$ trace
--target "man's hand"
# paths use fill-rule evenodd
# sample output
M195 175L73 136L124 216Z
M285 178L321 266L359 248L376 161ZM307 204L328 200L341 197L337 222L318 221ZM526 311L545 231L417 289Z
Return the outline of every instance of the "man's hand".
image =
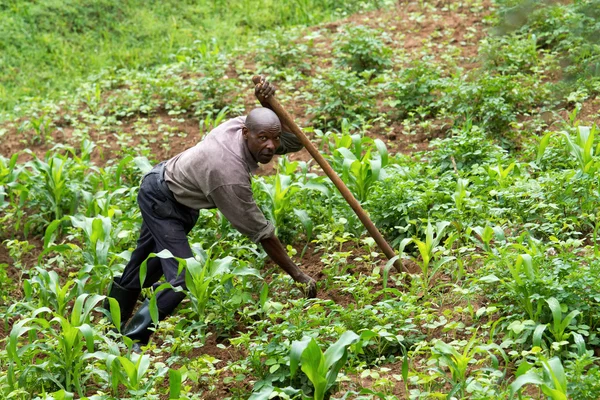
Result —
M316 284L315 280L302 271L289 257L283 246L277 237L274 235L265 239L260 242L263 247L270 258L292 277L297 284L302 286L303 288L304 295L309 298L314 298L317 294Z
M274 95L276 91L275 87L271 84L261 75L261 79L260 83L255 86L255 95L259 101L263 106L268 108L266 99Z
M305 276L309 279L305 282L298 282L297 285L301 287L306 298L313 298L317 297L317 290L316 281L312 278L307 275Z

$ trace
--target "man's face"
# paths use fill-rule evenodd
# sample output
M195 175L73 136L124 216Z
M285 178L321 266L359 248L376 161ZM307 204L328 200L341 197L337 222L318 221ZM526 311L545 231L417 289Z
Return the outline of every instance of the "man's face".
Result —
M242 129L243 136L247 143L248 149L256 161L263 164L269 163L272 159L276 150L280 144L280 138L281 130L280 126L261 127L257 129L257 132L251 132L245 125Z

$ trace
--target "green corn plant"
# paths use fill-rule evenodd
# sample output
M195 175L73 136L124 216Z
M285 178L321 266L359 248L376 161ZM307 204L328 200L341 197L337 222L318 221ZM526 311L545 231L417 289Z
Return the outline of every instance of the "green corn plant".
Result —
M43 113L40 115L36 113L30 117L30 119L25 122L28 126L32 128L35 133L34 139L34 143L38 142L45 143L46 139L51 133L50 129L52 125L52 118L48 117L46 113Z
M455 258L448 256L440 257L444 251L444 247L439 245L445 233L446 228L451 224L447 221L437 222L435 228L429 220L425 232L425 241L415 238L406 238L401 241L400 245L399 254L402 259L405 247L411 242L416 244L421 258L415 258L415 262L419 265L421 272L422 287L426 292L429 287L431 279L442 266Z
M477 362L476 355L482 353L487 354L491 359L494 368L497 369L499 365L498 360L492 351L493 350L499 351L507 363L508 359L502 348L495 344L481 346L476 344L478 340L474 334L461 352L457 350L452 346L440 340L436 341L431 351L438 365L437 371L444 376L445 372L440 367L447 367L451 374L450 382L452 387L448 395L448 399L458 395L459 398L463 398L467 387L473 378L469 376L469 366Z
M44 378L48 377L45 366L30 362L34 358L41 352L40 345L36 340L39 332L47 332L50 328L50 323L44 318L39 315L44 314L51 314L52 310L47 307L43 307L37 309L32 312L31 317L24 318L16 322L13 326L9 334L6 346L6 350L8 363L7 374L7 384L11 392L15 391L26 386L26 382L30 379L30 375L41 376ZM27 336L29 343L19 347L20 341L22 336ZM56 381L53 377L49 381ZM59 382L55 382L59 386Z
M550 139L552 135L552 132L548 132L543 136L538 145L537 153L536 158L536 163L539 163L542 159L547 148L550 142Z
M258 180L260 190L267 195L268 201L268 206L267 213L277 229L281 225L284 217L289 214L293 207L293 198L295 194L304 189L313 190L317 190L326 195L329 195L329 189L322 183L322 179L313 174L307 174L308 167L306 163L293 162L289 162L286 157L281 157L279 163L277 173L274 178L275 183L269 183L264 179ZM300 173L295 173L299 166L301 170ZM306 229L305 222L302 222ZM308 213L304 216L308 217Z
M594 151L594 143L596 131L596 126L595 123L592 127L580 126L577 127L577 135L573 139L568 132L562 132L567 141L567 145L571 155L575 158L579 166L580 172L584 174L589 174L593 175L598 168L599 163L596 157L600 152L600 142L596 147Z
M548 327L548 330L552 336L555 344L559 346L565 345L569 343L568 340L571 335L575 334L575 332L569 331L568 328L576 317L580 314L580 310L574 310L563 317L563 313L561 305L556 298L552 297L545 299L552 313L552 323L548 324L541 324L537 326L534 335L534 346L541 346L541 335Z
M525 385L530 384L539 386L544 394L550 399L555 400L568 400L568 395L567 378L562 364L560 358L554 357L548 360L542 353L538 354L539 360L542 366L542 374L533 370L533 366L527 362L523 362L519 367L516 374L517 378L510 386L511 396L513 397L518 393L520 398L520 389Z
M102 89L100 83L96 82L93 86L89 83L84 83L80 89L84 91L83 96L83 101L87 106L89 110L92 114L96 114L98 112L99 108L102 98Z
M41 185L39 194L49 204L53 219L60 219L64 216L65 203L70 203L70 212L72 213L76 206L76 198L69 185L71 177L70 174L81 167L72 164L74 163L65 155L47 154L44 161L36 157L34 153L27 152L34 157L33 161L27 164L33 169L33 172L41 176Z
M226 106L217 112L215 116L213 112L207 112L206 117L199 121L199 128L200 132L204 132L207 133L222 123L228 115L230 110L228 106Z
M514 263L508 262L508 268L512 276L512 280L506 284L516 295L515 299L519 303L531 320L538 321L540 315L542 311L543 302L535 301L532 296L536 293L530 288L530 284L536 280L539 273L531 255L529 254L518 255Z
M301 184L298 182L294 182L292 176L278 173L275 176L275 181L273 185L264 181L266 180L260 180L262 191L268 195L270 205L268 212L275 226L277 227L281 226L283 218L291 208L291 204L294 194L298 192L301 188Z
M164 250L159 253L152 253L149 257L170 258L175 258L179 263L179 273L185 268L185 280L188 294L191 302L192 308L197 315L204 316L206 307L211 297L219 285L223 284L235 277L250 276L262 279L259 272L255 269L241 265L235 268L236 259L230 256L222 258L213 258L212 253L214 245L207 251L198 249L199 261L194 258L189 258L185 259L174 257L168 250ZM156 297L151 298L150 308L151 314L156 323L158 319L158 312L155 305ZM140 271L140 280L143 286L147 271L147 259L142 265ZM156 289L157 292L172 286L168 284L164 284Z
M501 227L497 226L492 227L488 225L484 227L473 227L472 230L475 234L476 239L480 242L484 251L491 256L497 254L492 247L492 241L495 239L501 240L505 240L505 236L504 231Z
M488 166L488 174L491 178L496 180L501 188L505 188L508 183L508 178L511 173L517 165L515 162L510 163L505 169L502 165L499 161L495 167Z
M14 325L9 336L7 347L9 357L16 367L23 367L22 361L26 356L31 357L31 367L22 371L24 375L35 372L45 377L52 376L50 379L63 389L67 391L77 390L78 396L83 397L85 392L82 382L82 373L87 358L86 354L93 351L95 333L90 324L90 317L93 309L103 300L104 296L96 295L82 294L75 300L69 319L47 307L43 307L34 311L31 318L25 318ZM27 332L29 343L19 346L22 342L18 339ZM48 314L54 317L48 322L38 315ZM45 341L51 342L57 342L55 346L44 345ZM37 357L44 360L42 364L33 362ZM39 342L38 335L43 335L44 340ZM25 376L21 376L20 381L24 380Z
M144 377L148 372L150 365L150 356L145 354L143 355L131 353L131 359L123 356L120 356L116 359L119 363L122 369L120 376L121 383L128 389L129 393L135 396L140 396L147 392L154 381L150 378L145 385L143 385Z
M357 342L360 338L357 334L351 331L345 331L342 336L323 353L313 337L305 337L301 340L292 342L290 354L290 379L294 378L299 366L309 379L314 386L313 400L323 400L328 390L335 385L338 373L344 365L348 357L348 347Z
M452 199L454 200L456 208L461 213L464 209L466 200L468 199L471 193L467 189L470 182L466 179L461 178L457 180L457 183L455 191L452 195Z
M83 291L83 286L85 281L68 280L61 286L60 278L56 272L52 270L48 271L39 267L35 267L36 275L30 279L24 281L23 286L26 299L33 301L37 298L38 304L42 307L50 307L55 310L57 314L64 315L69 302L73 300L77 295Z
M84 252L84 256L87 262L92 265L106 265L108 261L108 255L112 242L111 232L112 228L111 218L99 215L93 218L85 217L81 215L77 215L69 217L74 228L82 229L85 235L87 251Z
M581 312L578 310L573 310L563 318L562 309L561 304L553 297L545 300L552 311L553 321L549 328L549 329L552 334L557 342L561 342L566 340L571 334L571 332L567 332L567 329L571 323Z
M385 168L388 164L389 160L387 148L384 142L379 139L373 139L356 134L351 136L346 134L338 138L336 137L334 142L330 143L329 148L333 155L332 160L334 168L341 172L342 179L360 202L366 201L374 186L377 181L382 180L386 178Z
M58 341L58 346L48 351L49 357L52 360L53 368L62 370L65 377L65 390L70 391L75 388L81 397L84 395L81 379L84 364L86 360L84 356L86 351L91 353L94 348L94 332L90 325L86 323L81 323L82 316L77 314L75 309L80 302L81 295L76 302L70 320L58 315L50 322L58 322L60 325L60 329L55 330ZM102 300L102 296L95 297L95 305Z

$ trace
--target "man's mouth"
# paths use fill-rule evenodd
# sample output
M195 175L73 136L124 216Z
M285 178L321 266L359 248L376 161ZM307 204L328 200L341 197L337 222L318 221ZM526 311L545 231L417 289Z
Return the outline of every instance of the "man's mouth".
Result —
M269 160L273 158L274 154L275 153L262 153L260 154L263 159L269 159Z

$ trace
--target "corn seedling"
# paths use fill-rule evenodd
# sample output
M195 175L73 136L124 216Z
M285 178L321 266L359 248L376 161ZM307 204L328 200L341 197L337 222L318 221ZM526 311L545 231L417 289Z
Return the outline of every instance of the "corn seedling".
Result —
M301 370L305 373L313 385L314 391L313 396L314 400L323 400L327 391L336 383L337 376L340 370L344 365L348 356L348 347L359 340L361 338L352 331L346 331L342 336L323 353L314 339L310 337L304 337L301 341L293 341L290 353L290 380L294 377L300 364Z
M330 143L330 150L333 154L333 163L335 168L341 173L341 177L360 202L365 202L372 190L373 186L377 181L385 179L386 175L385 168L388 164L389 160L387 148L384 142L379 139L374 139L357 135L344 135L339 138L335 138L334 142Z
M517 371L517 378L510 386L511 395L514 397L515 394L520 393L520 389L525 385L529 384L539 386L544 394L550 399L555 400L568 400L567 379L560 358L554 357L548 360L541 354L538 355L542 368L542 374L533 370L533 366L527 362L523 362Z
M453 260L455 257L447 256L440 257L445 250L440 244L443 237L445 229L451 224L445 221L436 223L435 228L429 220L425 232L425 241L416 238L406 238L400 242L399 254L402 259L405 247L411 242L416 244L419 252L420 258L415 258L415 261L419 266L421 270L421 277L422 287L426 293L429 288L431 279L439 270L446 263Z

